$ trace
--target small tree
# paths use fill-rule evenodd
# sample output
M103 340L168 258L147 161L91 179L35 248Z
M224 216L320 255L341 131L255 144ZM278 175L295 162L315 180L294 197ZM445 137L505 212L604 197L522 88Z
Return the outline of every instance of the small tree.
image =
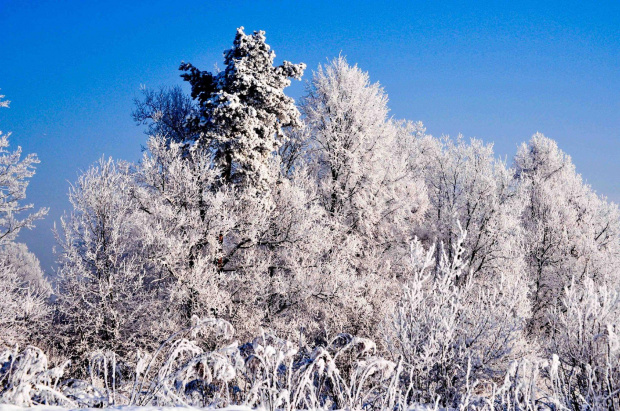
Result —
M136 201L132 198L133 180L126 165L102 159L79 178L69 191L69 200L74 208L71 214L61 219L61 230L55 231L60 250L58 276L57 307L60 349L74 358L84 360L83 355L96 349L110 349L123 356L138 347L151 347L157 343L160 329L166 334L166 312L160 304L166 297L165 288L161 287L161 280L153 277L153 271L148 265L148 250L143 245L141 234L142 222L138 218Z

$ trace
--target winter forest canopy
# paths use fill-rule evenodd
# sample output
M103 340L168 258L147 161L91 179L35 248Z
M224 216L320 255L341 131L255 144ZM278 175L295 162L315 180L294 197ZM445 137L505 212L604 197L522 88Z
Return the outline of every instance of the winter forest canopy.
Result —
M10 134L0 134L0 402L19 405L52 404L71 407L126 405L244 406L289 409L406 409L417 406L501 409L619 409L620 389L620 210L583 181L568 155L543 134L535 134L507 161L495 156L492 144L476 139L428 135L422 123L392 118L386 93L364 70L340 56L314 69L299 101L286 95L285 89L307 70L305 63L276 65L263 31L247 34L240 27L219 71L204 71L187 62L180 65L181 76L192 88L189 96L178 86L144 90L131 115L149 136L142 160L135 163L103 158L74 181L68 195L72 207L55 227L58 272L48 281L34 255L15 236L48 213L26 202L26 188L39 159L9 148ZM7 109L10 103L0 95L0 107Z

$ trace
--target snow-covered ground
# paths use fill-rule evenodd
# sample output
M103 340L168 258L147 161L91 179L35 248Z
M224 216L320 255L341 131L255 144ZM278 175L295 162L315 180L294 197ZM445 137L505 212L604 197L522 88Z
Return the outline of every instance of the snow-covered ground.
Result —
M12 405L0 404L0 411L59 411L96 410L100 411L103 409L97 408L98 409L90 408L66 408L55 406L48 406L42 405L30 407L23 407ZM184 410L196 410L199 408L187 407L156 407L123 406L119 407L105 408L108 410L131 411L177 411L181 408ZM217 409L224 411L249 411L253 408L241 406L235 406L233 407L229 407Z

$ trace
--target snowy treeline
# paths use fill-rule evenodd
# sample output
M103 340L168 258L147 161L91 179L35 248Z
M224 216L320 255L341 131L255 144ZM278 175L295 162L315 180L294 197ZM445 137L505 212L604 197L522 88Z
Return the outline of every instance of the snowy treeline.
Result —
M23 203L27 183L38 160L34 154L20 159L21 150L8 152L8 134L0 142L0 349L0 402L27 405L46 403L66 406L151 405L227 406L232 404L292 409L343 408L404 409L422 404L435 407L525 409L616 409L620 407L620 216L619 207L592 191L554 141L538 133L521 146L510 164L495 157L492 144L472 139L429 136L421 123L395 120L389 114L387 94L364 71L339 57L313 71L303 98L297 103L283 92L292 79L300 79L306 66L285 61L277 67L263 31L247 35L239 29L221 72L210 73L183 62L182 76L192 87L188 97L179 87L144 91L132 116L147 128L148 140L142 161L134 163L101 159L72 185L68 196L73 208L56 227L59 270L48 284L35 256L14 240L19 232L47 213Z

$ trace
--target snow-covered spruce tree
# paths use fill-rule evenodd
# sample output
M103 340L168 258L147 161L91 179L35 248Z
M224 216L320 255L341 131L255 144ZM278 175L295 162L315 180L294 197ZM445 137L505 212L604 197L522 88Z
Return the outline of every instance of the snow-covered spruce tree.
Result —
M55 231L60 249L58 260L58 284L56 309L58 334L53 340L59 350L74 360L77 367L87 360L85 355L98 349L111 350L123 356L138 348L148 348L158 344L160 329L166 336L172 327L166 327L167 321L165 279L154 278L145 255L150 251L143 246L141 227L143 223L136 212L137 205L131 194L134 184L127 165L102 159L82 175L69 191L69 200L73 207L71 214L61 219L61 230Z
M573 280L579 283L587 276L600 285L617 283L620 270L620 213L617 206L596 195L576 171L570 157L559 149L556 142L537 133L528 143L521 146L515 158L515 178L519 183L523 192L525 207L522 214L522 224L525 234L527 268L532 286L533 331L548 324L547 315L558 303L564 289Z
M39 162L36 154L30 154L21 160L21 147L12 152L7 151L9 135L0 133L0 296L0 346L30 341L32 336L37 334L37 329L48 313L47 300L49 293L49 285L45 279L35 256L27 251L24 245L12 243L22 228L32 228L35 220L42 218L48 213L46 208L27 214L33 208L33 204L24 204L29 178L35 174L34 166ZM8 107L8 101L3 100L4 96L0 95L0 107Z
M370 334L389 308L389 295L396 291L397 283L393 280L402 274L408 252L408 245L413 236L413 227L424 214L427 200L424 184L409 172L407 142L421 132L418 128L394 122L388 117L387 96L379 84L370 82L368 75L356 66L350 66L342 56L315 72L301 105L307 129L307 154L308 168L318 188L319 201L327 215L325 223L329 228L329 235L333 248L325 247L321 259L326 269L325 276L338 280L337 293L348 305L342 309L350 317L346 323L346 332Z
M216 74L199 70L189 63L183 63L180 68L186 72L181 76L191 84L193 97L198 103L198 112L189 119L190 127L199 130L198 141L212 150L215 162L221 173L222 180L259 194L271 189L277 178L274 168L270 166L273 154L286 138L282 128L299 125L299 112L292 99L284 94L283 89L290 85L290 78L301 79L306 64L293 64L287 61L278 67L273 65L275 54L265 42L265 34L262 30L246 36L241 26L237 31L233 47L225 53L225 69Z

